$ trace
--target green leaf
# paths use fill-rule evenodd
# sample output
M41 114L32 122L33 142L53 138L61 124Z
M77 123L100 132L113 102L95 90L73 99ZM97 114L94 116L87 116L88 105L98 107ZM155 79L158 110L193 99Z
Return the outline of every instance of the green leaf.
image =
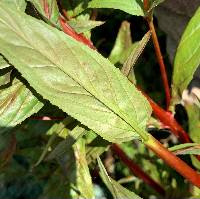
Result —
M195 14L190 21L186 28L179 44L175 58L173 77L172 92L173 97L176 103L180 98L184 89L186 89L189 83L192 79L193 75L197 68L200 64L200 44L199 46L200 40L200 7L196 12Z
M25 85L18 80L14 78L12 85L9 87L1 90L0 95L0 133L5 132L3 131L9 130L9 128L13 127L20 123L33 114L39 111L43 105L31 92Z
M186 143L182 144L176 145L167 149L171 151L171 152L175 152L175 151L189 148L190 147L197 146L200 144L194 143Z
M138 42L136 47L135 47L131 53L128 58L123 65L122 70L121 68L122 73L126 76L128 76L132 68L135 64L139 57L143 51L146 45L150 38L151 34L150 30L149 32L146 33L140 42Z
M142 6L142 1L140 0L139 1L135 0L128 0L124 1L120 0L91 0L93 1L89 2L89 8L109 8L118 9L123 11L132 15L143 16L144 16L144 14Z
M97 159L100 170L100 175L103 181L112 194L115 199L141 199L141 197L140 197L133 192L130 191L122 186L117 182L108 176L108 175L105 168L104 167L99 157L98 159Z
M94 198L93 188L92 181L89 170L86 158L85 146L85 142L83 138L80 138L74 145L73 147L76 160L77 178L77 187L81 194L84 198L90 199Z
M24 13L26 6L26 1L24 0L1 0L1 2L5 3L13 9L18 9L16 10L23 11Z
M126 21L123 21L120 27L115 43L113 48L109 56L109 60L114 64L118 63L123 64L128 57L130 53L136 46L135 44L132 44L131 32L130 27L130 23Z
M49 160L53 158L57 159L57 160L63 169L67 177L77 188L80 192L83 197L84 195L84 198L93 198L93 189L91 177L89 171L88 165L86 160L85 143L84 139L80 137L85 133L85 129L79 126L76 126L69 134L69 136L56 147L51 153L48 158L48 160Z
M89 20L89 15L85 16L81 15L76 18L72 18L69 22L68 20L68 23L77 33L83 33L89 31L94 28L103 24L105 23L101 21L97 21Z
M22 13L12 10L0 3L0 51L22 74L34 89L45 98L82 123L104 138L112 142L122 142L137 138L139 134L144 139L149 139L145 130L147 122L151 114L151 108L147 101L139 91L106 59L101 56L100 54L54 28L40 21Z
M47 143L44 148L44 149L36 163L32 166L34 167L37 166L43 161L45 157L48 153L49 152L49 148L51 148L53 144L57 137L61 137L65 139L68 134L68 129L65 128L66 126L70 124L73 120L71 117L67 117L67 118L63 120L63 121L59 123L55 123L46 133L46 135L50 135L50 137ZM64 150L59 153L64 153L66 151L62 148ZM54 158L56 158L55 156Z
M99 157L103 152L107 151L109 147L112 144L107 141L103 139L99 136L95 136L97 137L95 138L87 145L86 150L86 156L88 164L96 162L97 157Z
M47 160L56 159L60 162L61 166L65 167L65 163L64 166L62 162L66 162L65 157L68 152L72 150L72 145L76 142L78 138L82 137L85 133L85 129L79 126L76 126L69 134L66 138L65 140L61 141L49 155L48 154Z
M10 75L12 71L11 68L3 68L5 69L0 69L0 86L4 85L10 82Z
M59 10L57 5L57 1L55 0L28 0L26 1L30 1L41 15L44 19L45 21L49 21L53 24L56 25L58 24L59 14ZM44 3L45 2L47 3L48 11L48 15L46 12L45 14Z
M60 0L61 2L62 7L66 9L67 11L67 15L71 18L73 18L77 16L83 12L87 7L89 0L71 0L73 1Z
M0 53L0 70L6 68L10 66L10 65L4 58Z
M191 138L195 143L199 143L200 145L200 133L199 135L200 129L200 109L195 105L186 105L185 107L186 109L189 121L189 134Z
M196 155L200 155L200 145L196 143L185 143L187 144L183 144L177 145L173 147L169 148L169 150L173 152L177 155L186 155L191 154Z

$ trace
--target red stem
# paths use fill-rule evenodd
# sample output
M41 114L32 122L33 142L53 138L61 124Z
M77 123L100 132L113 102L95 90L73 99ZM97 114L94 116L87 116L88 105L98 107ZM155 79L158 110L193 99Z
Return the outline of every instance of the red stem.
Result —
M84 36L83 34L79 34L74 31L68 24L64 18L60 17L59 20L62 27L63 31L64 32L68 35L72 37L78 41L82 42L83 43L89 47L93 49L96 49L91 41Z
M45 13L47 18L50 19L49 7L48 4L47 0L43 0L43 4L44 10Z
M114 152L124 163L130 169L133 174L141 179L147 184L151 186L155 191L159 193L163 196L165 195L165 191L161 186L160 184L159 184L155 181L139 167L134 161L129 159L122 149L121 149L119 145L113 143L112 148Z
M149 135L149 140L144 144L155 153L171 167L173 168L178 172L184 177L189 180L192 184L200 188L200 175L183 161L177 157L172 153L165 148L160 142L156 140L153 136Z
M156 55L156 57L160 67L161 75L164 87L166 99L166 109L168 110L170 103L171 96L170 95L170 90L167 75L166 71L166 67L164 63L160 47L159 43L155 29L153 21L153 17L152 19L151 14L152 13L148 13L151 15L147 15L146 17L147 23L148 21L149 28L151 32L153 42ZM148 0L144 0L143 3L145 11L147 12L149 8L149 2Z
M192 142L188 135L184 130L178 123L175 119L172 113L167 111L166 111L153 101L148 95L143 92L142 93L147 99L151 106L153 110L154 115L165 125L169 127L174 134L179 138L181 142L185 143Z

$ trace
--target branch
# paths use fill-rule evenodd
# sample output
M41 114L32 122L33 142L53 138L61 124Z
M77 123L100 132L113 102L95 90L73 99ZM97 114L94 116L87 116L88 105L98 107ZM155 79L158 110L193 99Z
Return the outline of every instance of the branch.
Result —
M170 95L170 90L167 75L166 71L166 67L163 60L162 54L160 48L160 47L157 36L153 22L153 18L151 17L151 13L146 16L146 20L149 26L149 28L152 34L152 38L156 55L156 57L160 67L161 75L165 91L166 101L166 109L168 110L170 103L171 96ZM149 9L149 0L145 0L143 1L144 9L147 13Z
M194 185L200 188L200 175L183 161L180 159L175 155L169 151L158 141L152 136L149 133L149 138L144 144L150 149L158 156L163 160L171 167L173 168L184 177L188 180Z
M179 124L176 120L171 112L166 111L157 104L146 94L138 88L146 98L150 104L153 110L153 114L166 126L168 126L174 135L179 138L181 142L185 143L189 143L192 142L188 135L185 131Z

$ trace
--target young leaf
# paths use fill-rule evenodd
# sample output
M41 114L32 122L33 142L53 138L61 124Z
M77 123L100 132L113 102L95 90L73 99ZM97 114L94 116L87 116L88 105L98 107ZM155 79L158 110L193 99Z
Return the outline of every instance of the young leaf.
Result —
M141 54L150 38L151 34L150 31L146 33L140 42L138 42L136 47L135 47L131 53L128 58L123 65L122 70L121 68L122 73L126 76L128 76L131 70L131 69L135 64L137 60Z
M100 175L103 181L112 194L115 199L141 199L141 197L140 197L133 192L130 191L122 186L117 182L108 176L108 175L105 168L104 167L99 157L98 159L97 159L100 170Z
M148 136L145 130L146 124L151 114L151 108L147 101L139 91L106 59L101 56L100 54L54 28L32 17L8 8L4 4L0 3L0 51L22 74L28 81L33 88L45 98L90 128L104 138L112 142L122 142L137 138L139 134L145 140Z
M0 95L0 133L5 132L3 131L9 130L9 128L13 127L25 120L28 117L37 112L41 109L43 105L31 92L25 85L18 80L14 79L11 86L7 88L1 90Z
M109 56L109 60L114 64L118 63L123 64L128 57L132 49L133 49L137 46L136 45L132 43L131 32L130 27L130 23L126 21L123 21L120 27L115 43L113 48Z
M68 23L78 34L83 33L89 31L94 28L103 24L105 23L101 21L95 21L87 19L87 17L81 16L79 17L78 17L74 19L74 18L69 21L68 22Z
M200 8L198 8L195 14L190 21L185 30L178 47L175 59L173 76L172 93L174 100L179 100L182 93L185 88L186 90L186 88L193 77L193 75L197 68L200 64L200 44L199 46L200 40Z
M144 16L144 13L142 7L142 1L140 0L123 0L125 1L119 0L91 0L93 1L89 2L89 8L108 8L119 9L123 11L132 15L143 16Z
M88 3L91 0L74 0L70 1L62 0L60 2L63 8L65 8L67 11L67 15L70 17L68 18L73 18L81 14L87 7Z

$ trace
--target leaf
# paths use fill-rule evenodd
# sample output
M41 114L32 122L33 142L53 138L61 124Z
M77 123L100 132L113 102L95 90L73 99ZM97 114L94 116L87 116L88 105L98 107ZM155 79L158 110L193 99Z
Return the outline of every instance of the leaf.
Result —
M89 8L109 8L118 9L123 11L132 15L143 16L144 16L144 13L142 7L142 1L140 0L139 1L135 0L128 0L124 1L118 0L91 0L93 1L89 2Z
M55 0L28 0L26 1L30 1L41 15L46 21L50 21L52 24L56 25L58 24L59 14L59 10L57 5L57 1ZM46 12L45 11L45 5L48 8Z
M186 149L190 147L198 146L200 144L194 143L186 143L182 144L176 145L167 149L170 150L172 152L179 150Z
M189 155L187 154L194 155L200 155L200 145L192 147L185 149L180 150L173 152L177 155Z
M95 138L87 145L86 150L86 157L88 164L93 163L94 161L96 162L97 157L99 157L103 152L107 151L109 147L112 144L103 139L99 136L98 136Z
M0 70L6 68L10 66L10 65L4 58L0 53Z
M187 144L183 144L177 145L173 147L169 148L169 150L173 152L177 155L186 155L191 154L196 155L200 155L200 145L196 143L185 143Z
M131 48L135 49L136 45L132 44L131 32L130 27L130 23L126 21L123 21L120 27L115 43L113 48L109 56L109 60L114 64L115 64L118 62L121 64L123 64L128 57L132 49Z
M66 161L65 158L66 154L71 150L72 146L77 140L78 138L82 137L85 133L85 129L79 126L76 126L69 134L65 140L61 141L49 155L47 158L47 160L56 159L60 162L63 167L65 167L65 164L61 163Z
M90 175L88 166L86 158L85 146L85 142L83 138L81 138L75 143L74 147L73 145L76 160L77 178L77 187L81 194L84 198L90 199L94 198L93 188L91 176Z
M13 127L20 123L33 114L39 111L43 105L31 92L25 85L18 80L14 78L12 85L9 87L1 90L0 95L0 133L5 132L3 131L9 130L9 128Z
M5 85L10 82L10 75L12 71L11 68L3 68L5 69L0 69L0 86Z
M135 47L131 53L128 58L123 65L122 69L121 70L122 73L126 76L128 76L131 70L131 69L135 64L145 47L150 38L151 34L150 30L149 32L146 33L140 42L138 42L136 47Z
M83 12L87 7L89 0L75 0L71 1L61 0L61 3L62 7L66 9L67 11L67 15L70 17L68 18L73 18L77 16Z
M83 33L89 31L94 28L103 24L105 23L101 21L95 21L87 19L86 19L83 17L77 17L75 20L74 18L69 21L68 22L69 25L79 34L79 33Z
M55 158L59 163L63 169L68 179L77 187L81 194L85 198L93 198L93 191L92 182L87 163L86 159L85 148L85 141L80 137L85 133L85 129L79 126L76 126L69 134L69 136L56 147L50 154L48 158L48 160Z
M182 93L184 89L186 89L189 83L192 79L193 75L197 68L200 64L200 55L199 57L200 51L200 9L199 7L187 26L183 34L176 53L175 59L173 76L172 93L175 102L179 100Z
M122 186L117 182L108 176L108 175L105 168L104 167L99 157L98 159L97 159L100 170L100 175L103 181L112 194L115 199L141 199L141 197L137 196L135 193L130 191Z
M199 135L200 129L200 109L195 105L186 105L185 107L186 109L189 121L189 134L192 140L196 143L200 144L200 133Z
M137 138L139 134L143 139L147 139L148 136L145 130L146 124L151 114L151 108L146 99L111 63L97 52L78 42L69 36L46 24L25 14L12 10L0 3L0 51L22 74L36 91L53 104L60 108L104 138L112 142L122 142ZM14 40L17 39L17 44Z
M18 9L16 10L23 11L24 13L26 6L26 1L24 0L1 0L1 2L3 2L7 4L7 6L9 6L13 9Z
M52 147L53 144L55 140L58 136L64 138L66 138L66 133L67 135L68 131L65 127L73 121L72 118L69 117L63 120L63 121L59 123L55 123L46 133L46 135L50 135L50 137L47 143L44 148L43 152L42 153L37 161L33 166L34 167L38 166L44 159L47 154L50 151L48 151L50 147ZM63 151L59 152L63 154L65 150L63 149ZM62 135L65 134L65 137ZM56 158L55 156L54 158Z

